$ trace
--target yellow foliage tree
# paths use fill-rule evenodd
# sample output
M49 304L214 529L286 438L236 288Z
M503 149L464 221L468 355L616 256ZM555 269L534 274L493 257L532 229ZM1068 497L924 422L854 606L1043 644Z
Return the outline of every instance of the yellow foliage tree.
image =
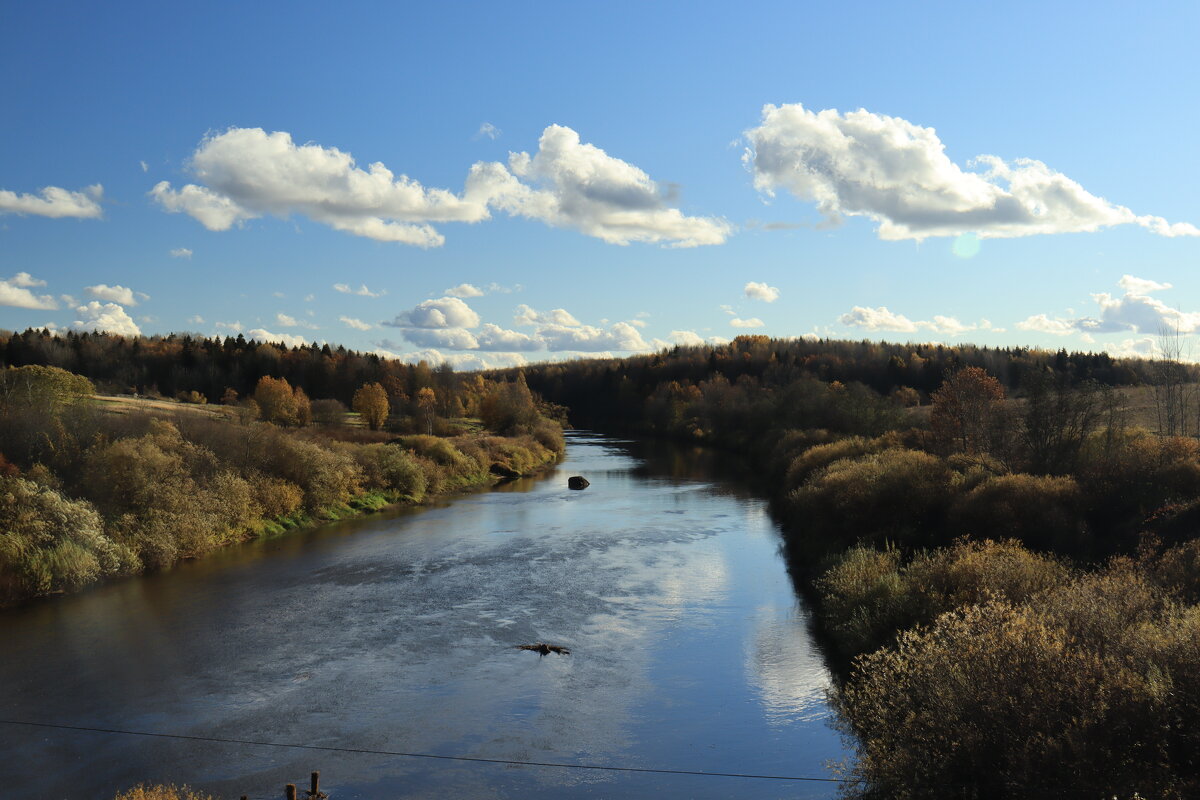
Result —
M352 407L355 412L360 414L364 421L371 430L378 430L386 422L390 409L388 394L380 383L370 383L362 385L355 393L352 400Z

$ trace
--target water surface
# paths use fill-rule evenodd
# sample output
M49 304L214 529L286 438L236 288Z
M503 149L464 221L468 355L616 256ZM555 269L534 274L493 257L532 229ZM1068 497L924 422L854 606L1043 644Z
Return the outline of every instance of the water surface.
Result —
M766 503L715 475L697 452L656 450L578 432L569 437L568 458L553 472L434 507L368 518L232 549L191 565L0 615L0 718L233 739L530 761L829 778L825 763L845 756L824 699L829 676L807 630L807 613L792 589ZM834 784L611 772L431 760L0 726L7 784L21 798L105 798L142 780L187 783L223 797L282 797L282 786L319 769L332 799L405 797L516 798L533 792L556 798L610 797L799 798L836 796ZM539 641L565 645L572 655L542 657L514 646ZM565 478L577 473L592 481L586 491L568 491Z

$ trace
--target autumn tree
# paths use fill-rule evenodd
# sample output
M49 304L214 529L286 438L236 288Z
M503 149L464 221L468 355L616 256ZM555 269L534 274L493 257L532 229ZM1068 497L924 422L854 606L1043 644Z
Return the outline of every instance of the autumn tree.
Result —
M264 376L257 384L253 398L258 406L260 418L266 421L281 425L307 425L311 420L311 404L303 391L298 388L294 390L286 379Z
M353 396L352 407L355 412L361 415L363 420L371 430L378 430L386 421L390 410L388 395L383 386L378 382L361 385Z
M991 431L1005 393L1004 389L998 380L979 367L964 367L949 375L938 390L932 394L930 424L936 439L946 449L974 453L987 450Z
M419 418L426 434L432 434L434 420L436 416L437 397L435 391L428 387L418 390L416 397Z

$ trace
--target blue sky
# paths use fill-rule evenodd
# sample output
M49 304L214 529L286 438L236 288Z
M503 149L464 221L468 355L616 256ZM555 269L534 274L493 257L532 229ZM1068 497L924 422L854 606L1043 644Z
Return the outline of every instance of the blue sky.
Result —
M150 334L185 331L327 342L470 367L644 349L751 334L1036 345L1147 354L1161 324L1200 329L1198 162L1194 155L1197 108L1196 4L718 3L187 4L0 4L0 327L94 327Z

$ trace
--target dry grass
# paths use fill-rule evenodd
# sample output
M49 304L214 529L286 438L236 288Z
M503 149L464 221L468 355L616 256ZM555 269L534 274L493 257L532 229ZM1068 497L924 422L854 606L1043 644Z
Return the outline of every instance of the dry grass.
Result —
M198 792L187 786L177 787L173 785L147 785L141 784L133 788L120 793L114 796L114 800L218 800L214 796Z
M211 404L203 405L182 402L164 398L137 397L129 395L94 395L93 399L98 403L100 408L107 412L121 415L137 412L147 412L163 414L188 413L221 418L233 418L236 413L235 407Z

